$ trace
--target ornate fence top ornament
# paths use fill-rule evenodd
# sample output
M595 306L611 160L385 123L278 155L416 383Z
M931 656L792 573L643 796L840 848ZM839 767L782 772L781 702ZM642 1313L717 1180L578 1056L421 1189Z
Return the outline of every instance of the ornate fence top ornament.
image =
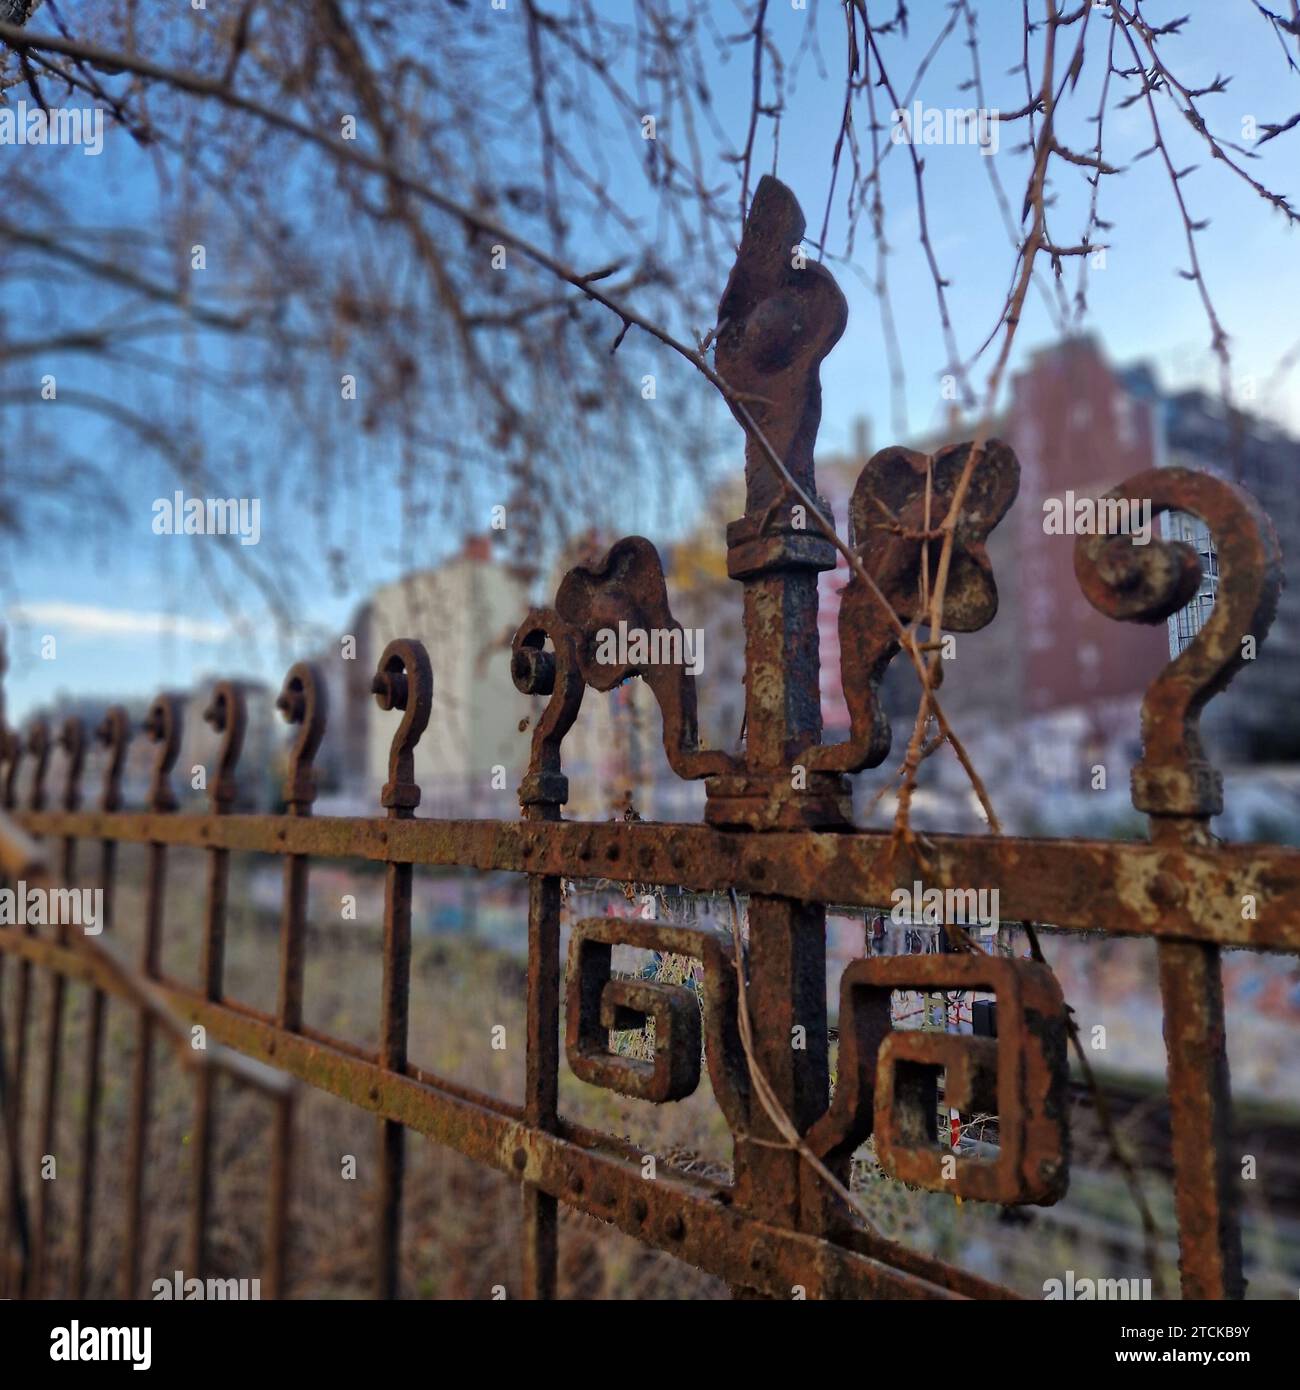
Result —
M108 750L100 802L101 809L106 812L119 811L123 805L121 781L127 749L132 735L132 729L128 712L121 706L112 706L106 712L96 731L96 740Z
M76 811L81 803L80 779L84 765L85 733L83 721L78 716L70 716L65 720L61 729L58 742L66 755L66 767L62 805L65 810Z
M214 813L228 813L234 806L237 795L235 770L243 749L247 723L246 700L242 687L236 682L222 681L215 686L210 704L204 712L203 719L221 738L217 759L217 771L210 788L211 807Z
M1185 468L1154 469L1124 481L1107 495L1151 498L1153 516L1176 510L1199 518L1211 533L1219 566L1220 588L1213 612L1191 644L1150 685L1142 706L1143 757L1131 774L1133 806L1150 814L1158 834L1201 834L1209 818L1223 812L1222 777L1204 755L1198 729L1201 711L1258 652L1274 618L1282 584L1282 552L1272 523L1252 496L1229 482ZM1125 536L1079 536L1075 550L1075 571L1085 596L1101 613L1123 622L1160 623L1191 601L1202 579L1198 553L1184 542L1157 541L1140 548ZM1200 829L1172 826L1174 817L1200 823Z
M324 735L328 711L327 688L319 669L313 663L299 662L292 667L286 676L283 688L275 704L288 724L300 726L290 751L283 793L290 814L309 815L317 792L314 759Z
M550 609L534 610L516 633L511 670L521 691L552 696L534 732L533 755L520 795L527 817L556 819L568 792L559 751L588 687L603 693L639 675L660 706L667 762L679 777L705 779L708 823L731 831L852 830L847 775L882 763L892 742L878 687L900 646L899 628L926 622L943 546L941 527L959 495L940 621L947 632L975 633L997 616L998 592L985 542L1017 498L1020 466L1001 440L951 445L932 455L888 447L866 462L849 502L855 566L839 608L842 685L851 723L846 742L822 745L816 576L836 565L836 547L806 506L809 497L832 526L831 507L815 493L814 447L821 409L819 365L844 332L846 303L828 270L803 256L804 219L790 190L767 176L756 193L718 313L715 363L745 437L746 512L726 528L727 571L745 587L746 705L744 751L732 754L699 747L694 676L666 655L679 635L658 551L642 537L622 538L598 561L569 570ZM571 943L567 1047L572 1070L589 1081L644 1099L673 1100L693 1090L699 1075L696 1006L679 985L611 979L608 954L614 941L691 954L703 961L709 1073L736 1140L736 1190L742 1203L776 1221L825 1232L857 1229L833 1181L847 1182L849 1155L874 1133L885 1171L920 1185L1007 1204L1058 1201L1069 1178L1064 1118L1067 1018L1059 988L1045 964L984 958L854 962L843 983L839 1085L831 1105L825 1031L824 908L781 900L758 851L748 860L750 936L743 971L751 1019L763 1019L752 1050L740 1045L739 1000L726 990L715 942L670 942L664 926L580 922ZM1202 758L1195 727L1200 708L1243 662L1237 642L1248 627L1262 637L1276 600L1277 549L1267 521L1244 495L1209 477L1165 470L1126 482L1115 492L1194 512L1221 536L1238 592L1148 693L1143 719L1146 755L1134 774L1134 805L1163 817L1206 817L1218 808L1216 776ZM1121 620L1158 621L1185 604L1199 581L1198 558L1185 546L1158 542L1139 552L1129 536L1080 539L1075 560L1081 584L1094 606ZM1003 1041L940 1036L923 1045L890 1028L890 989L964 987L976 980L1000 1000ZM995 1166L960 1164L944 1178L935 1152L919 1142L935 1095L899 1078L917 1070L948 1073L954 1104L997 1110L1004 1154ZM655 1062L635 1064L605 1051L605 1031L655 1019ZM783 1132L747 1098L767 1089L804 1139L810 1166L802 1168ZM613 632L657 632L664 640L610 660L604 640ZM1181 901L1175 876L1164 871L1167 900ZM1213 1277L1230 1289L1232 1271L1223 1264ZM806 1049L790 1048L791 1031L807 1036ZM803 498L772 463L774 452Z
M155 750L149 796L150 807L154 812L165 813L177 810L178 801L170 780L172 770L179 755L182 729L184 698L180 693L164 692L155 698L142 725L142 732L156 745Z
M876 691L899 646L893 623L875 593L854 573L840 608L842 682L851 717L850 739L823 747L817 623L817 574L836 567L836 548L770 461L769 446L807 496L816 497L814 446L821 413L820 364L844 333L848 306L828 269L807 259L801 247L806 222L791 191L769 175L758 184L730 278L719 302L715 362L733 397L730 407L745 431L746 513L726 528L728 575L745 585L746 707L743 755L699 748L694 678L679 661L602 662L600 635L617 630L678 634L658 550L642 536L622 538L597 563L576 566L561 581L554 608L533 612L515 635L512 674L524 693L549 695L557 668L568 676L534 736L533 761L520 798L533 805L544 783L549 805L567 799L558 746L577 715L583 687L606 692L635 675L644 679L660 707L667 760L678 777L706 780L708 822L719 827L762 830L850 828L850 795L843 774L879 764L890 750L890 731ZM882 450L864 468L850 503L857 555L898 618L907 623L919 614L925 527L936 527L948 510L971 446L945 448L933 459L899 447ZM1010 448L994 439L982 448L958 520L944 611L944 627L966 633L987 625L997 611L997 594L984 542L1016 497L1019 467ZM931 570L937 565L940 545L928 545ZM817 497L822 516L833 524L830 505ZM541 650L548 637L556 652Z
M27 749L36 759L29 791L29 805L31 810L43 810L46 803L45 781L54 744L51 738L47 721L38 717L30 724L27 741Z
M830 272L819 263L807 261L800 244L805 233L805 219L791 191L772 176L764 176L755 191L734 266L719 303L715 366L797 482L810 492L814 492L813 451L821 414L820 364L842 336L847 323L847 302ZM783 500L784 486L758 441L751 436L746 441L747 513L761 519L766 508ZM782 518L773 517L763 529L765 536ZM775 534L786 535L778 523ZM743 426L747 421L733 408Z
M381 656L371 687L379 708L388 711L397 710L404 713L390 746L389 779L382 791L381 800L392 819L411 818L422 795L414 777L414 748L427 726L432 707L433 679L429 658L423 644L407 639L397 639L390 642Z

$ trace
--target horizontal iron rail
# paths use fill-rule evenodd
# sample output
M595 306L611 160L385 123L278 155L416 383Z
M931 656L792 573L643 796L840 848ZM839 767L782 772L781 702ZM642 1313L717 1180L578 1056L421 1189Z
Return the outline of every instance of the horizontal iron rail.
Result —
M10 813L0 809L0 871L10 878L30 880L48 872L49 867L45 847L29 836Z
M77 945L76 950L86 952L95 960L94 975L98 986L106 976L116 980L115 993L155 1016L175 1054L186 1069L196 1073L206 1068L215 1068L273 1098L282 1097L291 1091L292 1083L280 1070L249 1058L236 1051L218 1046L193 1047L189 1024L177 1015L158 980L143 976L130 965L112 941L88 942Z
M1179 845L1141 842L940 835L925 836L926 869L885 831L730 833L692 824L645 822L528 822L340 817L27 811L12 817L28 834L277 854L445 866L674 885L701 892L778 893L794 900L868 907L888 904L893 891L923 880L926 889L998 888L1001 920L1028 921L1068 929L1211 943L1262 950L1300 952L1300 849L1263 844Z
M809 1298L1014 1298L1009 1290L863 1231L848 1231L840 1241L830 1242L758 1221L731 1203L731 1190L722 1184L662 1171L653 1183L643 1179L639 1149L563 1121L555 1134L526 1125L517 1107L421 1076L398 1074L328 1042L284 1029L246 1010L206 999L201 992L168 981L155 987L176 1015L204 1026L212 1039L382 1118L391 1120L547 1193L721 1279L786 1299L800 1286ZM0 930L0 950L121 997L130 997L120 978L100 956L6 927Z

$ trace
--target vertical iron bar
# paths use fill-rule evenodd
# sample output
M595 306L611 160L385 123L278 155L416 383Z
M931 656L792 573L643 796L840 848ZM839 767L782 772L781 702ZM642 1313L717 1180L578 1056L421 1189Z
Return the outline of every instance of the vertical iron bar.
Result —
M1216 945L1163 939L1156 944L1167 1060L1175 1205L1179 1234L1181 1292L1184 1299L1241 1299L1244 1293L1238 1187L1231 1171L1231 1104L1220 952ZM1172 814L1143 798L1152 843L1173 848L1210 845L1209 815L1204 808L1198 814ZM1162 870L1155 886L1161 900L1176 912L1188 890L1176 877Z
M525 1118L531 1127L553 1132L557 1124L559 1006L560 879L535 875L529 877L529 901ZM523 1218L523 1295L526 1299L551 1300L556 1296L558 1201L532 1182L522 1184ZM525 807L527 817L544 807ZM558 806L554 815L535 818L558 819Z
M568 782L562 771L561 745L580 708L584 686L573 637L541 613L530 614L512 640L512 679L522 694L552 696L534 731L528 770L518 791L524 821L556 823L568 796ZM526 991L526 1070L525 1119L532 1129L553 1133L558 1126L558 1104L561 878L551 875L529 875L528 969ZM522 1182L523 1253L522 1295L529 1300L550 1300L556 1297L558 1256L558 1201L532 1181ZM554 650L547 654L544 644L548 634Z
M821 742L817 575L835 566L835 550L795 517L795 495L770 460L769 448L805 495L816 498L814 449L821 408L819 366L844 331L848 307L831 273L821 264L792 262L792 251L804 237L805 219L791 191L767 175L755 188L733 270L719 305L715 364L735 392L753 393L753 403L731 407L745 431L745 515L728 526L728 575L744 585L745 669L745 750L742 776L710 779L710 822L750 830L754 860L761 863L763 831L846 825L846 788L842 778L821 774L796 785L790 771L796 754ZM764 1074L782 1111L802 1134L830 1101L825 971L825 908L766 894L750 898L747 995L755 1048L749 1063ZM751 1135L735 1145L738 1198L756 1215L780 1225L816 1232L825 1224L821 1203L801 1204L801 1160L760 1106L753 1114Z
M8 1066L3 999L4 972L0 971L0 1118L4 1125L8 1193L3 1261L0 1265L0 1292L7 1298L21 1291L27 1275L30 1251L30 1235L22 1173L22 1165L13 1100L14 1087Z
M775 1092L780 1106L803 1134L827 1107L829 1094L829 1068L825 978L825 912L822 906L756 895L749 900L748 999L757 1062ZM749 1205L773 1221L793 1227L800 1225L800 1159L759 1107L753 1118L753 1137L760 1142L737 1145L737 1177Z
M84 1298L89 1274L93 1226L98 1123L101 1098L102 1059L107 997L99 988L92 988L86 1039L86 1099L81 1132L79 1189L75 1256L72 1277L72 1298ZM118 705L110 709L96 732L96 739L107 747L108 754L100 803L102 811L113 813L122 808L121 779L123 764L131 733L130 722L125 710ZM110 932L113 920L117 842L107 838L101 841L102 932Z
M76 1242L71 1296L75 1301L84 1298L88 1278L93 1226L97 1133L101 1095L102 1051L107 998L99 988L92 988L86 1038L85 1089L85 1108L82 1120ZM106 932L111 925L112 899L115 873L116 843L105 839L101 847L103 905L102 926Z
M17 1075L15 1085L16 1120L15 1125L17 1147L21 1156L21 1140L26 1100L27 1025L32 995L32 977L29 967L20 972L19 1016L18 1021L19 1033L16 1049ZM28 797L29 808L35 812L45 808L44 784L51 745L48 728L44 720L38 719L31 724L26 743L27 750L36 757ZM49 1198L40 1190L44 1185L42 1180L36 1195L37 1209L32 1229L32 1242L22 1290L24 1297L31 1297L42 1255L44 1217L40 1209ZM24 931L33 936L37 935L35 926L28 922Z
M411 863L389 863L386 869L382 1001L379 1061L383 1068L399 1073L406 1070L411 946L412 867ZM405 1128L400 1122L384 1119L380 1125L380 1173L376 1268L376 1292L378 1298L391 1299L398 1296L401 1205L404 1174Z
M306 855L288 855L285 859L285 891L279 935L279 990L277 1012L279 1026L297 1032L303 1024L303 967L306 962L307 874L308 859Z
M213 848L208 851L207 901L200 973L201 986L207 999L215 1002L221 1000L224 981L225 938L226 934L226 912L228 897L229 851L223 848Z
M204 1279L207 1267L207 1229L212 1197L212 1156L215 1115L215 1078L211 1066L203 1065L197 1071L195 1087L195 1119L192 1179L192 1215L189 1246L190 1277ZM229 813L236 800L235 766L242 750L246 726L246 707L242 689L235 682L219 681L203 718L221 737L216 771L210 787L210 809L215 816ZM227 905L229 876L229 850L215 847L209 850L206 916L202 948L201 987L207 1000L219 1002L223 996Z
M140 1284L144 1225L143 1178L152 1090L152 1058L155 1021L144 1005L138 1009L127 1160L125 1254L122 1269L122 1298L134 1299ZM151 842L149 852L144 938L141 954L142 970L147 977L155 978L159 970L166 860L166 846Z
M303 1018L303 984L305 957L305 927L309 861L306 855L290 855L285 858L277 1018L280 1026L293 1031L301 1029Z
M41 1152L57 1164L57 1110L62 1057L62 1038L66 982L62 972L54 972L51 982L50 1010L47 1022L45 1083L41 1124ZM73 716L65 720L57 740L67 757L62 803L64 811L75 812L81 801L80 779L84 760L84 727L80 718ZM53 1241L52 1227L57 1214L54 1208L52 1181L46 1182L43 1175L38 1193L37 1240L33 1286L36 1298L45 1292L48 1259ZM73 891L76 875L76 838L68 835L63 842L62 865L62 885ZM55 925L55 938L59 945L66 946L70 941L70 924L66 908ZM52 921L56 915L52 904L47 918Z
M195 1080L193 1158L188 1264L187 1276L202 1279L206 1277L207 1261L206 1235L212 1196L211 1174L215 1095L215 1080L212 1067L205 1065L198 1069ZM203 946L201 986L207 999L218 1002L222 996L224 969L225 922L228 888L229 852L223 848L209 849L207 906Z
M302 1027L304 947L309 860L306 856L290 855L285 860L277 1021L286 1030L297 1031ZM276 1101L272 1138L272 1161L266 1269L264 1284L267 1298L283 1298L286 1285L287 1265L287 1234L291 1197L290 1178L293 1148L294 1097L292 1091Z
M1231 1105L1219 947L1202 943L1161 941L1157 947L1167 1055L1176 1207L1179 1232L1181 1288L1183 1299L1241 1299L1244 1293L1238 1199L1231 1158Z
M40 1298L44 1294L51 1230L53 1180L47 1179L42 1170L46 1157L55 1158L55 1124L60 1061L65 982L62 972L52 971L50 976L49 1009L45 1022L45 1070L43 1079L38 1147L38 1175L33 1242L33 1257L29 1297Z
M427 652L420 643L407 638L390 642L382 654L371 688L381 709L405 712L390 747L389 778L380 796L389 819L411 819L421 796L414 775L414 749L428 722L432 704L433 676ZM410 977L413 864L389 862L386 867L383 967L379 1061L386 1070L403 1073L407 1065ZM376 1297L394 1299L399 1293L400 1234L406 1129L398 1121L380 1120L379 1218L376 1235Z
M23 1142L27 1045L27 1030L31 985L31 962L24 959L17 964L14 1008L13 1073L10 1087L8 1128L17 1171L17 1190L20 1200L24 1230L20 1287L26 1282L30 1269L30 1230L26 1217L26 1190ZM24 931L30 932L31 927L23 927Z
M775 799L790 783L790 749L819 741L822 727L819 698L818 565L785 545L743 570L746 653L746 751L749 776L767 781ZM748 999L757 1065L772 1086L780 1106L802 1134L829 1103L829 1067L825 975L825 908L821 905L756 894L749 901ZM800 1160L760 1106L753 1118L752 1141L736 1145L737 1184L747 1205L771 1221L797 1228L800 1224ZM764 460L755 458L752 442L747 448L747 514L742 529L780 496ZM814 485L810 446L804 467L794 474L810 491ZM754 854L761 855L761 834L756 834Z
M324 733L327 715L327 687L318 669L309 663L298 663L290 670L276 704L287 722L301 726L289 755L284 794L288 815L310 817L317 790L313 762ZM309 859L295 854L285 860L281 933L277 1020L280 1026L296 1033L303 1023L303 988ZM287 1237L290 1209L295 1099L292 1090L276 1101L272 1143L272 1161L265 1283L268 1298L284 1297L287 1275Z
M268 1232L263 1283L267 1299L284 1298L287 1283L288 1227L291 1204L291 1173L295 1100L291 1091L276 1099L274 1106L272 1138L272 1164L268 1219Z
M55 1160L57 1106L62 1057L61 1052L66 981L61 971L51 971L49 1012L46 1020L45 1065L39 1144L41 1163L47 1155ZM45 1292L48 1256L52 1239L53 1195L54 1180L45 1180L43 1176L37 1190L33 1269L31 1285L33 1297L40 1298ZM70 888L75 874L76 840L70 837L63 844L62 883ZM62 921L56 924L55 935L60 946L69 943L69 923Z
M11 1079L6 1087L6 1136L11 1158L11 1204L6 1225L6 1252L17 1239L19 1250L17 1263L11 1274L10 1289L20 1293L25 1287L31 1271L31 1232L28 1218L22 1137L24 1116L27 1029L31 984L31 963L25 959L17 962L14 1007L13 1071ZM17 802L16 789L17 773L26 745L18 732L10 730L7 735L8 771L5 796L6 808L13 809ZM24 924L22 931L31 932L31 925Z
M142 1003L138 1010L127 1164L125 1252L122 1268L122 1297L133 1300L140 1285L144 1227L143 1183L152 1093L153 1016ZM150 794L150 809L159 815L175 811L177 803L168 778L181 744L181 696L163 694L154 701L143 727L150 739L157 744ZM166 870L166 845L152 841L149 846L144 933L141 945L141 969L147 979L156 979L160 968Z

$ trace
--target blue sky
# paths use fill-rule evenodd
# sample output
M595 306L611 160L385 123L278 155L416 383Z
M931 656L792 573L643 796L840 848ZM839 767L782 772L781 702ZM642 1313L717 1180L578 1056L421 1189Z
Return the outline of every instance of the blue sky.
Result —
M299 595L304 628L286 645L272 638L256 593L248 591L246 631L230 625L196 567L192 546L233 547L232 538L180 539L153 535L151 502L176 486L168 469L142 452L120 462L126 511L80 518L74 536L41 535L10 551L5 592L13 650L7 687L11 719L65 692L140 697L218 671L278 682L289 661L310 651L321 634L342 631L348 613L375 583L396 576L401 561L384 539L401 502L393 484L354 488L324 502L331 532L357 559L338 590L316 584ZM1216 383L1217 373L1197 289L1175 272L1187 263L1183 231L1165 174L1154 156L1102 184L1101 216L1114 224L1104 270L1090 271L1090 312L1085 323L1115 361L1150 360L1166 387ZM1167 100L1157 104L1176 164L1201 166L1183 182L1193 216L1212 219L1197 243L1207 281L1232 343L1236 389L1261 395L1279 361L1299 337L1295 234L1225 169L1214 166ZM1020 125L1000 130L1000 149L988 158L971 146L924 146L931 229L962 351L969 354L993 327L1012 271L1012 252L988 180L992 163L1018 209L1027 170ZM1186 34L1166 40L1165 57L1189 85L1206 85L1219 71L1234 76L1226 92L1203 101L1216 133L1239 140L1243 119L1284 120L1300 103L1300 77L1287 69L1277 40L1248 0L1189 6L1144 6L1153 23L1192 10ZM910 161L900 145L885 164L891 294L906 376L906 436L933 430L945 417L939 382L946 360L931 278L920 249ZM864 218L852 265L831 262L850 305L849 329L824 367L823 453L848 448L856 417L869 417L873 448L897 439L874 278L875 248ZM820 229L842 99L843 21L837 6L823 2L817 12L819 44L830 73L823 80L811 54L804 54L782 123L777 171L801 199L813 237ZM110 129L98 160L72 150L24 151L21 156L77 161L86 218L111 217L117 204L151 197L152 173L130 142ZM1018 6L982 4L982 63L990 104L1006 109L1023 101L1023 77L1006 74L1019 59ZM751 49L739 43L711 74L717 109L732 140L741 144L748 115ZM968 54L959 32L947 40L916 94L928 107L974 104L958 87L968 76ZM904 85L948 15L946 4L913 2L911 41L885 41L896 81ZM690 528L696 516L689 506L648 523L644 496L630 485L625 496L602 499L622 528L665 540ZM300 493L263 494L263 540L290 557L307 536ZM187 410L214 449L227 437L257 449L259 423L225 420L214 402L174 401L160 385L153 408ZM652 408L673 410L675 392L709 393L704 380L667 367L663 348L633 333L622 348L667 382ZM1124 165L1151 140L1145 103L1107 114L1107 157ZM1088 193L1079 170L1058 168L1053 230L1064 243L1078 240ZM1298 130L1264 147L1251 173L1291 197L1300 197L1296 176ZM774 39L789 65L803 42L808 13L776 0L769 8ZM1018 336L1012 363L1057 337L1051 320L1034 294ZM68 409L56 423L86 454L105 449L110 436L104 426ZM1295 375L1256 407L1300 432ZM636 168L615 161L614 181L629 211L652 213ZM61 362L59 383L113 391L92 358ZM1063 128L1071 145L1090 147L1093 131L1081 102ZM827 244L834 254L844 248L844 165ZM762 123L755 172L772 168L771 127ZM730 454L711 460L717 473L741 466L738 431ZM57 662L39 660L39 639L48 632L59 637ZM731 5L718 3L718 25L726 33L739 28ZM1093 66L1104 55L1104 22L1088 42ZM460 540L450 536L421 554L431 564ZM1095 103L1097 68L1090 65L1079 90ZM369 442L357 439L357 468L364 475ZM630 457L632 471L657 467L655 459ZM718 180L737 179L733 166L719 164ZM708 326L673 324L682 337ZM1077 263L1068 262L1067 283L1072 296ZM991 350L973 377L982 385Z

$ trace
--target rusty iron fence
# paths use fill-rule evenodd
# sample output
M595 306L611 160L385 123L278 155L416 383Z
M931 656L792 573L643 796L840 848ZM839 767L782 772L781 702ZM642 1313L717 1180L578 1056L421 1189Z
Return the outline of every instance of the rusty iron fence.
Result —
M1112 494L1195 515L1210 527L1220 562L1220 595L1206 627L1147 691L1131 798L1151 824L1147 842L1014 838L996 834L903 836L854 828L846 775L881 764L891 741L877 691L906 625L922 617L943 518L958 499L943 626L972 633L992 620L998 599L984 540L1015 500L1019 466L1005 444L959 445L929 457L893 447L868 461L851 500L855 569L840 614L843 688L852 719L849 741L823 745L818 688L817 577L837 556L798 498L816 499L812 451L820 414L819 364L844 330L846 305L829 272L791 256L805 229L794 197L772 178L761 182L720 308L715 363L746 432L747 512L726 529L728 574L744 586L747 723L743 754L699 745L693 677L668 657L618 665L599 659L599 634L610 629L676 632L658 552L643 538L622 539L596 564L570 570L552 605L529 612L514 638L510 667L517 688L547 700L534 727L518 822L420 819L412 753L431 715L433 670L419 641L391 641L373 679L379 705L398 714L380 817L313 817L313 758L325 734L324 681L309 664L291 670L277 706L296 729L280 816L232 812L245 715L242 690L222 683L208 712L222 749L207 814L179 813L169 779L181 739L178 697L159 696L143 728L156 752L148 808L124 807L120 775L131 729L118 709L97 730L110 755L97 809L81 809L82 726L5 733L0 866L9 882L76 882L79 844L96 845L109 918L118 845L149 847L142 955L131 964L102 940L58 929L0 927L0 965L17 971L3 1042L7 1258L17 1292L39 1293L49 1200L21 1126L34 970L52 980L37 1143L48 1144L60 1095L62 1003L67 982L90 988L73 1294L80 1292L97 1218L93 1203L105 997L124 996L138 1011L129 1133L109 1137L126 1151L121 1294L137 1297L154 1043L201 1025L214 1044L194 1066L196 1099L189 1271L204 1270L211 1187L214 1066L266 1091L273 1119L263 1287L281 1293L293 1188L293 1079L376 1115L380 1161L373 1281L377 1297L396 1295L406 1133L413 1130L519 1182L525 1296L555 1295L558 1204L575 1208L723 1279L741 1296L837 1298L1001 1298L1011 1291L878 1234L847 1201L851 1155L869 1139L888 1178L993 1204L1054 1203L1068 1184L1068 1009L1047 963L966 952L854 960L843 973L835 1087L828 1027L825 903L875 906L919 880L942 889L998 888L1003 920L1156 940L1163 1007L1183 1297L1240 1298L1243 1284L1220 963L1223 948L1300 949L1300 851L1218 842L1207 827L1222 805L1222 783L1197 739L1199 712L1246 661L1245 638L1263 642L1282 582L1278 540L1253 500L1228 482L1174 467L1123 480ZM528 878L526 1100L515 1106L424 1072L407 1061L414 867L461 866ZM606 692L638 675L655 695L672 772L706 783L705 823L566 822L562 746L588 690ZM380 1043L373 1052L304 1026L304 941L310 868L321 859L367 860L385 867ZM636 1147L565 1120L556 1104L562 1032L566 1063L581 1080L657 1104L687 1096L706 1073L735 1146L729 1183L662 1169L647 1182ZM1115 620L1159 623L1186 603L1201 578L1197 556L1184 544L1095 534L1075 540L1075 573L1090 603ZM277 1008L264 1015L223 994L223 951L230 854L279 855L284 872ZM577 922L561 967L561 879L598 876L744 897L748 936L703 925L606 918ZM200 988L162 976L159 955L168 854L179 846L206 852L208 874ZM908 1031L891 1026L890 992L977 988L997 999L996 1038ZM939 1074L948 1107L998 1115L996 1156L944 1153L935 1134ZM703 1008L690 987L611 974L617 944L679 954L699 963ZM610 1030L646 1027L648 1060L610 1051ZM56 741L68 768L61 805L47 807L44 779ZM19 807L19 766L30 760L29 792Z

